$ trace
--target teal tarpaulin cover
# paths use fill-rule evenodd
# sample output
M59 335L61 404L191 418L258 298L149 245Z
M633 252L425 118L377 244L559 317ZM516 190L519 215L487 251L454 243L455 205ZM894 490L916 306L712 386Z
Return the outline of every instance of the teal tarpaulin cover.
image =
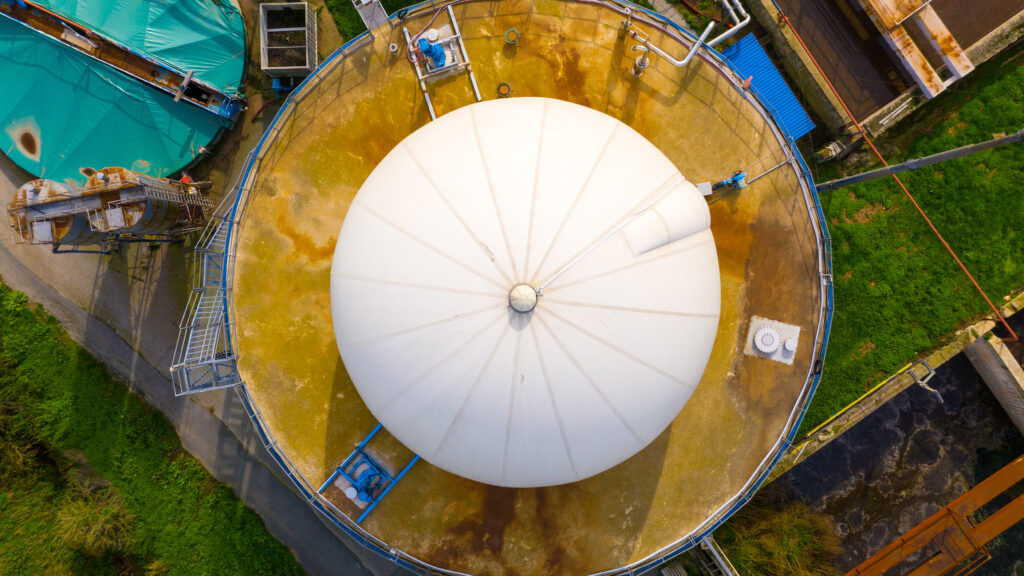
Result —
M37 4L60 14L151 58L173 67L184 73L192 70L195 77L223 91L238 90L241 86L245 56L245 36L243 19L237 8L228 0L34 0Z
M13 161L34 175L63 182L83 182L89 169L118 166L157 176L166 176L186 166L230 121L185 101L174 102L172 97L0 14L0 77L5 79L0 86L0 147Z

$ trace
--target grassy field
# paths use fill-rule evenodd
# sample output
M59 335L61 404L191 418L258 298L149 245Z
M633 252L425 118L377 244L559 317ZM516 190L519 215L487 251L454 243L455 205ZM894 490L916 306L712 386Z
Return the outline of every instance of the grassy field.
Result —
M304 573L288 550L268 534L260 518L237 499L230 489L214 480L193 457L184 451L171 425L122 384L113 380L103 366L73 342L53 318L27 302L25 296L0 283L0 574L288 575Z
M810 430L886 376L949 338L954 331L989 313L989 308L890 177L822 194L821 200L833 240L836 309L822 381L802 428ZM904 174L900 177L986 292L997 303L1024 284L1024 197L1019 190L1024 179L1024 145L1017 144ZM1024 47L1018 46L980 68L890 130L879 143L890 162L903 161L1024 129Z
M818 514L802 503L793 502L778 506L770 506L750 504L739 511L720 529L715 533L715 538L727 553L729 559L740 574L748 576L827 576L834 573L833 563L840 549L839 541L833 530L830 520Z
M697 34L700 34L709 23L714 19L721 22L723 18L723 13L719 0L668 0L678 11L682 17ZM715 35L722 33L726 29L721 27L715 31ZM692 6L697 12L688 7Z
M325 4L336 24L338 30L346 42L367 30L351 0L325 0ZM418 4L423 0L382 0L382 4L386 12L390 15L403 8Z
M359 16L351 0L325 0L325 4L335 22L336 26L344 41L348 41L362 33L366 28Z

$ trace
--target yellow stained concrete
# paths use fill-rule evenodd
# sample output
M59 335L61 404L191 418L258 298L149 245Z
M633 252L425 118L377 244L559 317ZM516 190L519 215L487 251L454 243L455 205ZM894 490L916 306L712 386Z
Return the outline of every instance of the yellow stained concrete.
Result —
M711 207L722 278L721 321L710 363L698 389L672 426L647 448L628 461L591 479L565 486L520 490L492 487L462 479L421 461L362 524L372 534L421 560L452 570L489 574L589 573L615 568L638 560L686 536L742 487L778 438L807 378L819 312L818 251L810 215L793 169L786 166ZM311 484L321 484L376 423L348 378L335 344L329 306L329 270L337 233L351 200L369 173L390 149L429 118L409 63L386 50L390 41L404 46L401 30L384 27L373 44L357 50L307 94L266 155L239 231L234 297L241 376L280 446ZM484 99L494 98L498 82L510 82L516 96L546 96L584 104L627 122L661 149L692 182L719 179L742 167L756 175L785 158L767 123L717 70L700 60L681 70L655 57L646 75L638 81L629 72L635 54L617 32L621 17L600 7L556 0L463 3L455 9ZM801 343L793 367L742 355L750 315L756 314L801 326ZM430 85L435 107L439 115L473 102L469 81L462 73ZM387 436L376 446L382 458L397 470L411 456ZM506 46L502 35L511 26L523 35L517 47ZM667 38L660 40L665 49L681 56L686 49ZM358 511L343 498L333 502L351 516ZM407 22L413 34L425 24L423 16Z

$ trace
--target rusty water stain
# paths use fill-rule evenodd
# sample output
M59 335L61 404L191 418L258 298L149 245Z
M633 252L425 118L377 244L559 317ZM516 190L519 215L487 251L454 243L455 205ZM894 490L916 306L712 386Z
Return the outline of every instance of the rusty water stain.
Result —
M140 159L133 162L130 169L133 171L145 174L149 173L151 168L151 164L145 160Z
M27 131L24 131L20 136L19 141L21 146L27 155L33 156L38 153L38 146L37 141L34 135Z
M545 513L548 509L549 497L555 493L550 490L542 490L537 490L536 507L536 512L537 518L540 528L545 540L549 542L555 543L559 542L559 529ZM566 560L566 551L562 546L557 546L547 554L545 565L546 572L553 574L563 572L564 564Z
M515 505L517 490L495 486L484 486L482 513L479 519L469 518L453 526L446 531L452 538L436 539L434 549L428 556L435 561L440 560L447 566L457 565L466 558L467 552L473 557L483 560L483 565L478 564L473 570L485 576L500 574L507 576L516 576L519 572L517 563L504 555L506 530L516 519Z
M293 227L289 218L285 213L278 210L275 223L278 230L287 238L291 241L296 251L305 255L310 261L330 260L333 256L336 240L336 235L330 236L325 244L321 245L317 245L311 236L303 233Z
M480 552L486 550L496 557L501 557L504 540L505 528L515 519L515 506L514 501L516 490L494 486L486 486L483 507L483 521L466 520L456 525L451 531L456 534L467 534L471 539L469 546L474 552Z
M590 99L586 91L579 88L585 85L587 77L580 65L581 55L575 47L568 47L563 44L558 44L546 53L555 56L549 60L555 73L556 92L565 99L586 106L590 106ZM542 57L546 54L542 52Z

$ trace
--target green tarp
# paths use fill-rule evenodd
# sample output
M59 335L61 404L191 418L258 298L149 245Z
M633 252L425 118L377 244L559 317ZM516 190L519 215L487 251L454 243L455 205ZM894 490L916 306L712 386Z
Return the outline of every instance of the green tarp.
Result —
M151 58L174 67L182 72L193 71L195 77L219 89L230 91L240 89L243 74L245 37L243 20L237 8L228 0L34 0L36 4L52 10Z
M0 14L0 99L0 145L10 158L32 174L59 181L84 182L83 170L120 166L157 176L168 175L186 166L230 122L187 102L174 102L172 97Z

